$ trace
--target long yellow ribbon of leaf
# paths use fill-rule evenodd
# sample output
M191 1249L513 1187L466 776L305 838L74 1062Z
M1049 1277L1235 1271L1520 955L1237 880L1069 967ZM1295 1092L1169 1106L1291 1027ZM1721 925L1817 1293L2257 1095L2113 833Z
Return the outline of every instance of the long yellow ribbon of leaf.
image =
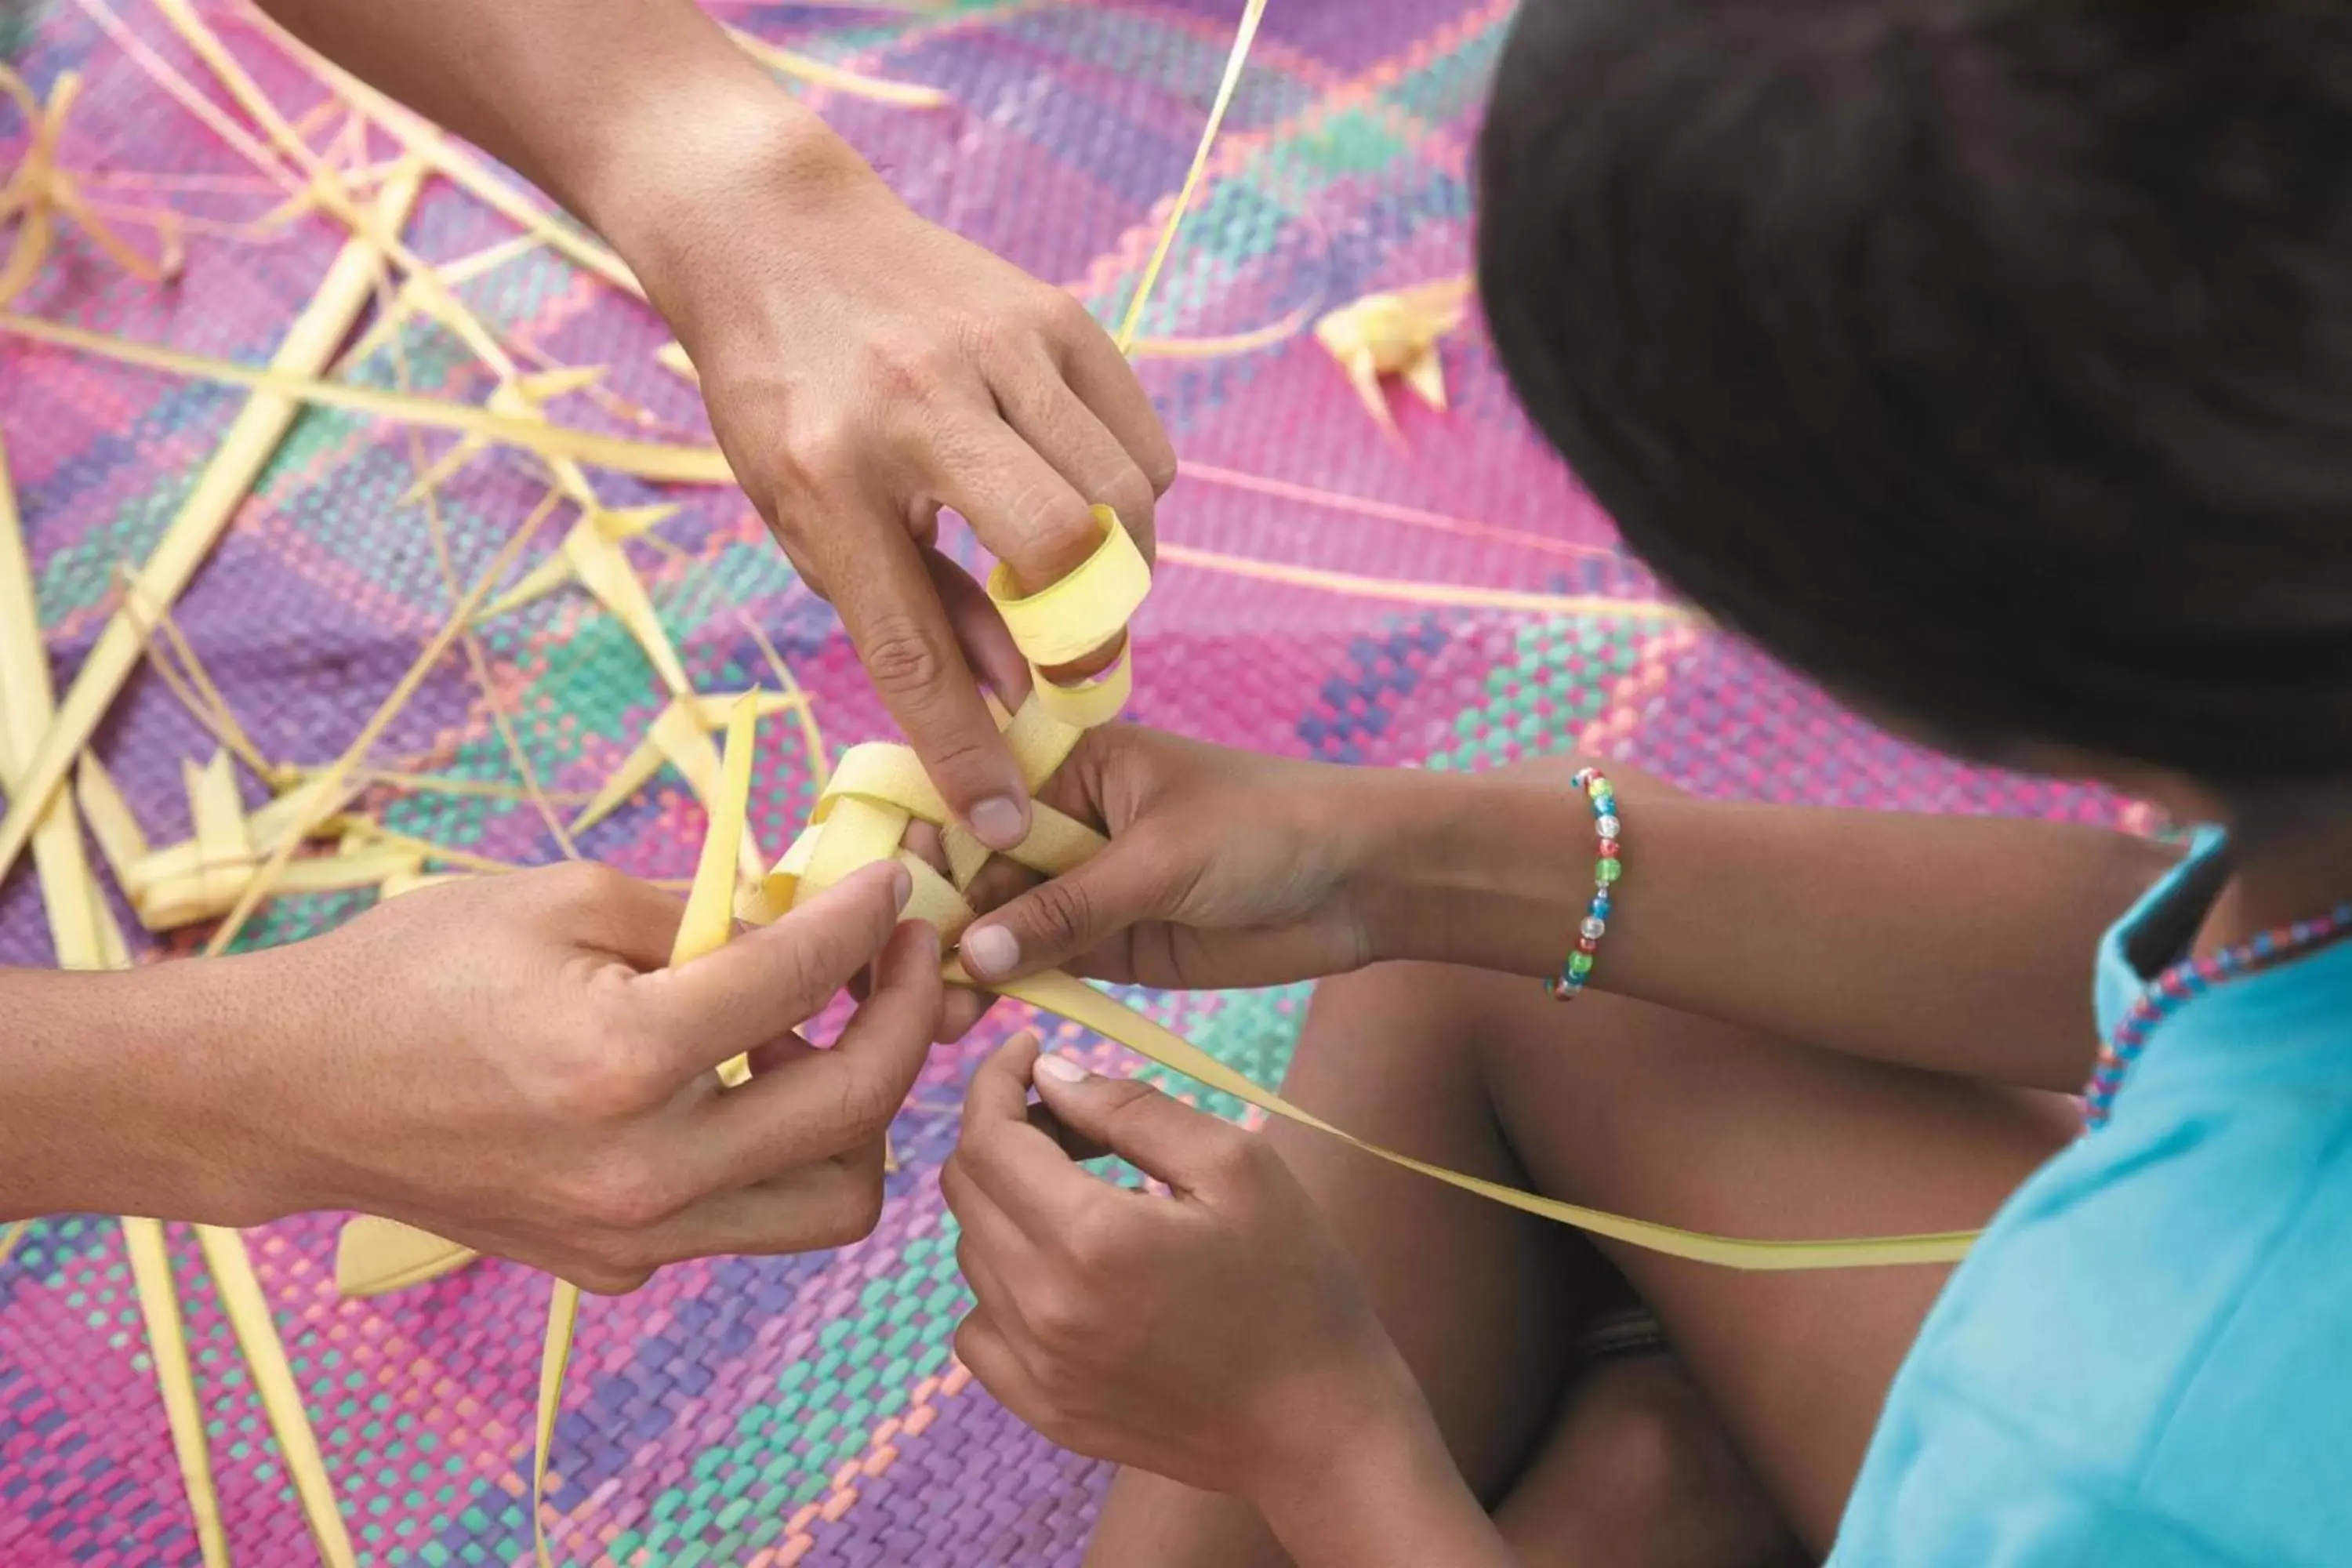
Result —
M328 816L347 795L349 775L364 762L367 753L469 623L476 611L534 534L557 500L551 490L506 541L436 635L420 652L360 732L340 756L311 777L302 788L319 802L318 816ZM214 957L224 952L259 903L272 892L299 847L302 834L291 831L246 882L231 910L205 944L204 956Z
M320 374L278 367L254 367L156 345L133 343L82 329L0 310L0 332L166 374L236 385L290 402L331 407L400 423L444 430L530 451L544 458L566 458L656 481L689 484L733 484L723 453L714 447L680 446L607 436L494 414L483 408L416 395L326 381ZM372 258L374 252L362 244L362 254Z
M750 792L759 706L755 696L745 696L730 712L725 742L720 805L713 810L699 857L696 877L670 956L673 968L719 949L732 936L735 868ZM541 1568L551 1565L544 1527L543 1497L553 1434L578 1314L580 1292L576 1286L558 1279L553 1285L543 1347L536 1416L531 1509L536 1552ZM739 1058L727 1064L719 1076L731 1086L749 1078L748 1063Z
M138 576L148 601L167 610L193 577L281 441L302 404L299 398L257 386ZM0 821L0 879L5 878L57 791L141 658L147 638L138 618L127 611L118 613L100 633L34 754L26 760L20 786ZM329 363L371 295L377 259L374 249L355 239L344 245L310 302L296 320L265 374L295 380L314 375ZM421 173L411 169L393 177L379 195L376 212L387 223L404 222L421 189ZM58 329L103 346L109 340L74 329ZM13 314L6 319L47 331L47 325Z
M1761 1240L1736 1238L1638 1220L1546 1197L1443 1167L1363 1140L1265 1089L1176 1034L1065 973L1052 972L1001 987L1001 992L1087 1027L1187 1077L1285 1119L1323 1131L1397 1165L1529 1214L1651 1251L1723 1267L1752 1271L1785 1271L1955 1261L1967 1252L1978 1231L1817 1240ZM969 978L951 971L950 981L970 985Z
M152 1218L124 1217L125 1248L205 1568L227 1568L226 1542L206 1446L201 1408L162 1225ZM0 447L0 788L15 792L23 768L54 714L54 690L40 636L37 605L5 448ZM72 796L60 792L41 815L31 841L58 964L72 971L129 968L129 954L121 933L98 889L77 824ZM2 1262L25 1227L22 1221L0 1236Z
M1116 337L1122 353L1130 353L1139 332L1142 316L1159 280L1185 216L1206 173L1213 147L1242 77L1266 5L1266 0L1248 0L1237 26L1222 77L1192 162L1136 289Z
M200 1224L195 1228L202 1251L211 1270L223 1312L228 1319L251 1371L255 1390L260 1400L326 1568L356 1568L356 1556L299 1390L242 1236L233 1229Z
M122 1222L127 1254L155 1369L205 1568L227 1568L229 1562L226 1534L212 1474L202 1405L194 1380L163 1222L148 1217L125 1216Z

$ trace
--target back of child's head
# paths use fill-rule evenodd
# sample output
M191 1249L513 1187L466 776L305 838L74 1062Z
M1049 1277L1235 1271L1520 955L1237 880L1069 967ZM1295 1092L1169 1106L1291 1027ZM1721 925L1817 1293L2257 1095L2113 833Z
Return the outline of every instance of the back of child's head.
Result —
M1958 746L2000 757L2055 745L2240 789L2352 779L2352 4L2345 0L1528 0L1500 67L1482 152L1481 289L1501 355L1528 409L1638 550L1681 594L1840 694Z

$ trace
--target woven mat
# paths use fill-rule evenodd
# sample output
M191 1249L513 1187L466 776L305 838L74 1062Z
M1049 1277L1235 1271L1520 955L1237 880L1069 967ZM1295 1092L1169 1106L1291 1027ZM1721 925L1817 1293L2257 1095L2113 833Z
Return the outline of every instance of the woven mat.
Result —
M1734 646L1637 616L1443 607L1330 581L1276 582L1268 566L1481 589L1652 598L1654 589L1519 417L1475 324L1447 343L1452 414L1399 402L1403 442L1384 441L1310 339L1230 360L1145 367L1190 475L1161 514L1171 555L1143 616L1138 719L1232 743L1342 762L1466 768L1577 745L1631 759L1709 795L2112 818L2113 802L1962 768L1887 741ZM570 1563L1076 1564L1106 1476L1025 1432L953 1366L949 1331L966 1301L936 1183L964 1076L1020 1017L936 1055L893 1135L903 1167L875 1237L835 1254L679 1266L630 1300L589 1302L552 1462L556 1539ZM973 4L924 18L793 7L729 10L762 36L869 72L947 88L953 106L927 113L833 100L824 106L917 206L1113 314L1127 294L1202 121L1239 0ZM1466 267L1475 106L1510 5L1504 0L1279 0L1147 331L1223 334ZM254 1234L256 1259L365 1563L400 1565L525 1562L531 1394L545 1280L499 1264L373 1302L341 1302L331 1286L333 1216L305 1216ZM352 417L307 416L180 609L184 629L265 752L305 763L337 752L441 619L447 598L415 507L406 439ZM116 1225L100 1216L40 1223L0 1275L0 1563L145 1568L197 1562ZM22 0L0 14L0 47L40 89L68 68L89 78L64 157L119 205L168 204L194 218L186 277L168 289L131 282L70 232L21 310L247 361L264 357L341 237L316 218L264 237L234 235L278 200L106 30L99 0ZM110 606L116 567L147 552L238 404L236 394L0 343L0 421L17 469L50 647L68 678ZM692 491L665 532L682 552L638 559L700 689L735 690L762 679L751 623L781 647L835 747L887 731L829 610L799 584L739 495ZM579 594L560 594L488 626L488 652L536 764L556 787L593 787L656 713L657 682L627 637ZM702 428L694 395L650 361L666 335L646 311L538 252L464 288L485 319L556 363L610 365L614 390L691 432ZM227 1331L187 1245L178 1253L231 1542L243 1568L316 1561ZM178 764L212 746L151 673L138 676L98 742L158 843L188 832ZM1304 1006L1299 992L1140 998L1156 1016L1255 1074L1279 1075ZM478 692L448 659L383 745L451 774L511 779ZM703 816L668 774L584 844L594 856L651 877L689 873ZM530 811L496 800L415 795L385 805L391 825L488 856L536 862L555 853ZM522 460L485 456L446 490L460 572L471 576L543 483ZM428 258L467 255L510 232L466 196L436 188L408 232ZM772 851L810 806L808 760L781 738L763 763L752 823ZM419 327L404 339L422 386L478 400L486 380L446 336ZM49 963L35 886L21 871L0 894L0 962ZM317 933L367 904L353 895L280 900L246 939L265 944ZM316 105L319 90L223 10L222 32L289 113ZM152 13L125 3L123 22L160 61L210 83ZM23 144L24 125L0 114L0 165ZM612 505L664 499L619 482Z

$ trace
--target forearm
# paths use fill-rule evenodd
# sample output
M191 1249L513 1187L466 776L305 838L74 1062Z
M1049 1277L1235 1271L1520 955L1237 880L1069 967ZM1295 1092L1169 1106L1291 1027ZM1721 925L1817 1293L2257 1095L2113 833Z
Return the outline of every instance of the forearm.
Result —
M1617 888L1592 985L1839 1051L2000 1081L2055 1089L2077 1087L2096 1049L2088 974L2098 935L2164 869L2172 851L2105 830L2035 821L1729 805L1693 801L1628 771L1612 770L1623 816L1623 877ZM1469 963L1537 977L1556 973L1591 898L1594 834L1590 806L1563 777L1507 773L1474 777L1404 774L1387 789L1385 889L1375 897L1381 955Z
M230 1222L257 1217L253 1194L261 1184L232 1128L247 1121L229 1108L255 1104L254 1065L265 1058L278 1007L257 991L251 960L171 963L124 973L86 973L0 969L0 1222L42 1214L89 1211Z
M1296 1478L1278 1478L1252 1499L1297 1568L1419 1568L1441 1563L1450 1568L1512 1568L1518 1561L1465 1482L1424 1407L1349 1433L1346 1448L1332 1465Z
M322 55L433 121L473 141L530 178L613 244L667 311L691 288L683 275L730 183L751 171L788 169L815 190L843 174L866 173L863 162L812 113L801 108L689 0L259 0L264 9Z

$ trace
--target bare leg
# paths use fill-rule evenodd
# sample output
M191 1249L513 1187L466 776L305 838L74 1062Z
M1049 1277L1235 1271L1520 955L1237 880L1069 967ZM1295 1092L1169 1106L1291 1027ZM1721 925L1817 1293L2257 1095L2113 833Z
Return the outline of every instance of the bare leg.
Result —
M1497 1497L1554 1420L1584 1281L1599 1259L1574 1234L1279 1126L1269 1133L1349 1245L1388 1326L1420 1376L1461 1464L1483 1496ZM1289 1083L1312 1105L1355 1117L1360 1130L1480 1174L1517 1183L1528 1179L1509 1157L1475 1064L1454 1050L1431 1047L1462 1033L1445 998L1407 987L1325 986L1318 994ZM1138 1472L1117 1482L1087 1560L1097 1568L1184 1564L1273 1568L1289 1562L1250 1508ZM1431 1290L1431 1279L1449 1280L1450 1289Z
M1553 1430L1494 1514L1498 1526L1528 1568L1799 1568L1811 1560L1764 1493L1679 1359L1666 1352L1603 1360L1570 1384Z
M1821 1053L1621 999L1592 994L1565 1011L1529 984L1463 971L1399 965L1324 987L1289 1081L1300 1101L1367 1135L1457 1166L1645 1218L1736 1234L1791 1237L1951 1228L1979 1223L2073 1128L2061 1103ZM1386 1323L1423 1382L1465 1471L1534 1563L1664 1562L1623 1533L1637 1521L1609 1518L1607 1533L1577 1521L1617 1504L1586 1468L1613 1451L1566 1398L1562 1359L1591 1275L1585 1243L1563 1232L1385 1166L1305 1131L1280 1125L1270 1133L1361 1262ZM1749 1276L1617 1249L1611 1254L1664 1319L1681 1355L1773 1500L1817 1552L1826 1547L1885 1389L1945 1274L1932 1268ZM1116 1485L1089 1560L1099 1568L1279 1564L1286 1559L1245 1507L1135 1474ZM1603 1556L1556 1554L1595 1538L1614 1542Z

